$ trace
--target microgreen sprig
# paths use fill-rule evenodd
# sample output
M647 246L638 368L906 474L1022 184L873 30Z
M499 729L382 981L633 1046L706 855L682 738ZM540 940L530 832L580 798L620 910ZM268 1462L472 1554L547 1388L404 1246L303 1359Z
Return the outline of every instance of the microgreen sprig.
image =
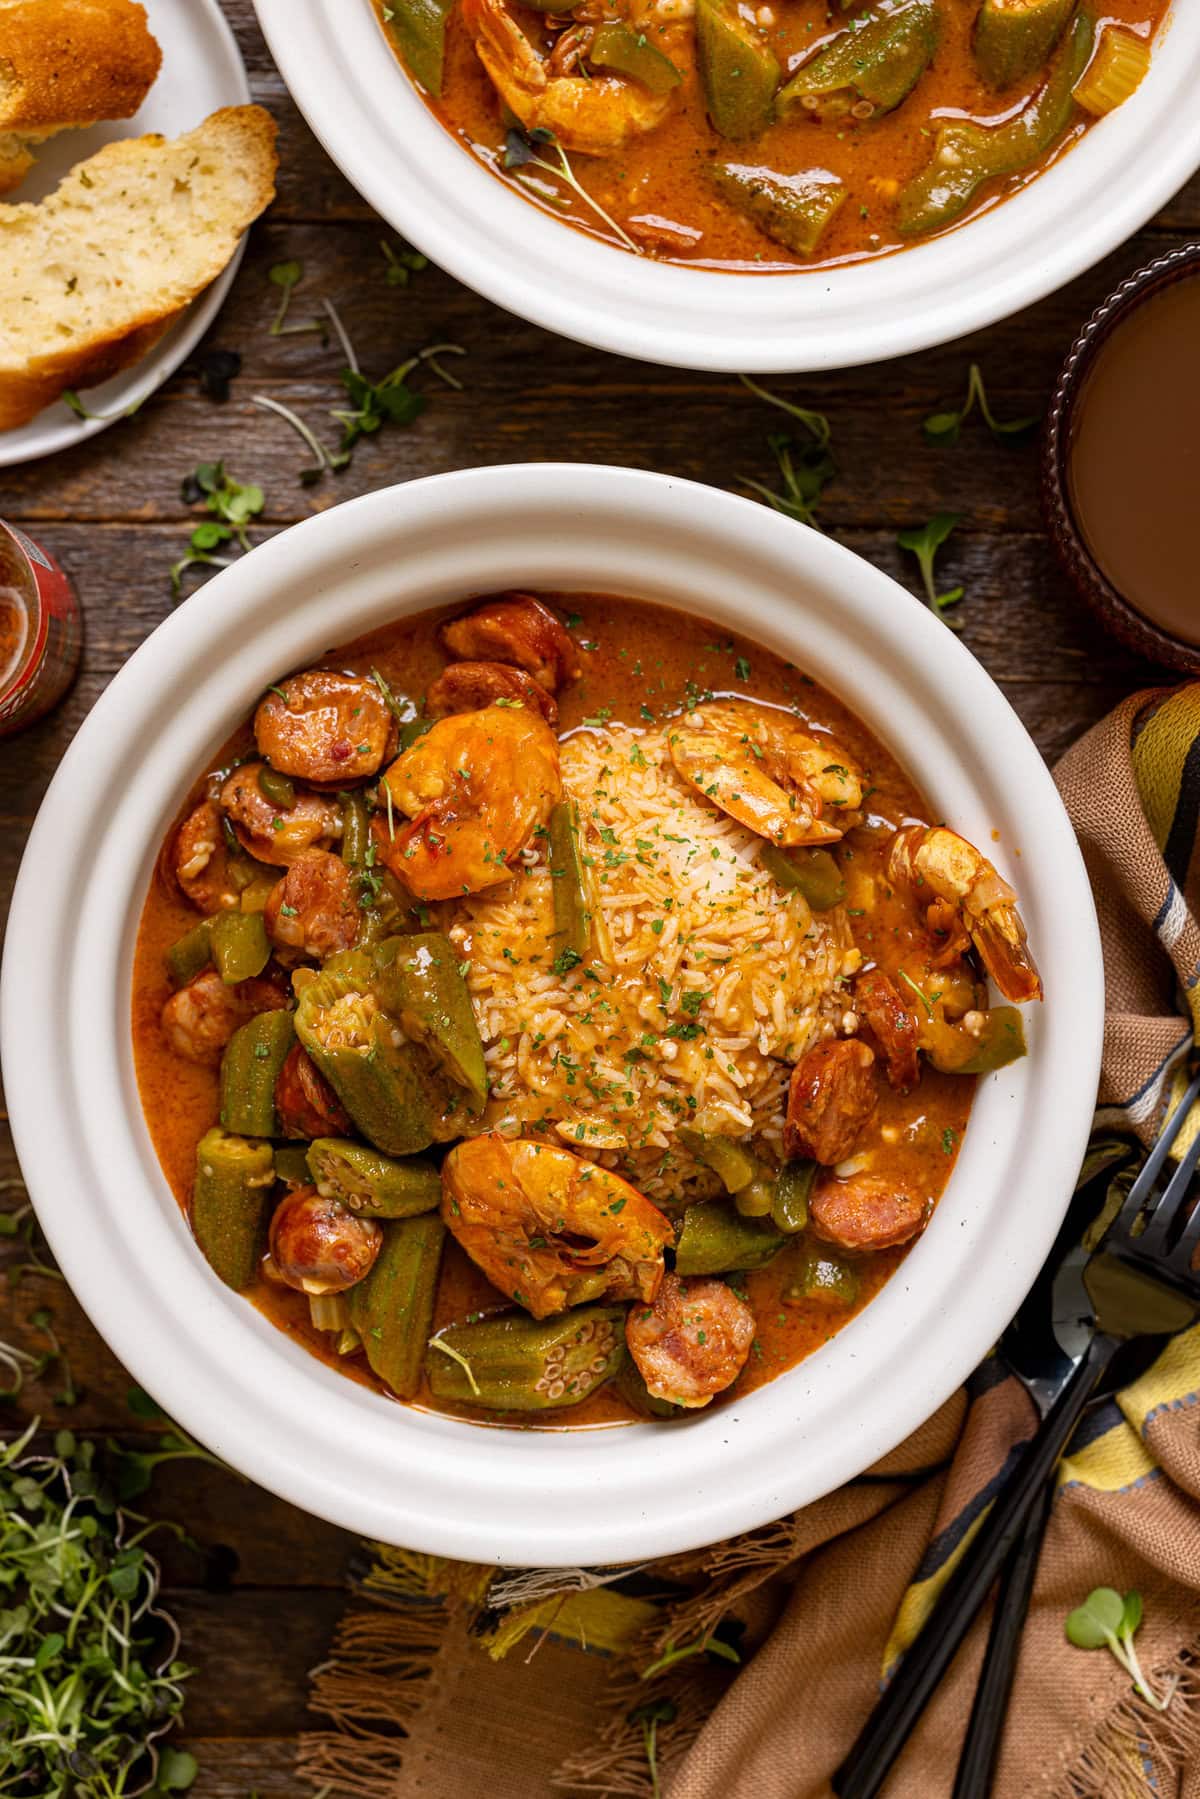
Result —
M302 281L304 273L303 263L293 259L273 265L268 272L268 280L282 291L277 311L269 329L269 334L274 337L311 334L321 334L323 341L328 342L327 329L320 319L312 319L304 323L286 324L293 291Z
M582 185L575 174L566 153L553 132L541 126L528 131L515 127L507 132L501 163L504 170L516 174L519 180L524 169L534 167L563 181L576 197L602 220L628 250L640 256L644 251ZM548 161L542 150L554 159Z
M657 1761L657 1731L659 1723L672 1723L677 1716L677 1705L665 1697L645 1702L632 1709L627 1715L628 1722L641 1726L643 1735L643 1746L650 1774L652 1799L661 1799L661 1789Z
M407 286L413 273L422 271L428 267L428 260L424 255L402 242L394 246L385 240L381 240L379 247L385 262L385 280L388 287Z
M783 484L782 491L777 491L752 478L742 477L743 484L757 494L775 510L799 523L821 529L815 512L825 488L838 471L830 450L832 433L828 418L823 414L796 404L761 387L743 374L739 379L753 395L796 419L808 436L798 444L787 433L773 433L768 436L768 445L775 457Z
M939 594L935 577L935 562L937 553L961 520L961 514L945 512L937 514L923 526L899 532L896 541L899 547L913 554L917 559L927 604L952 630L960 627L952 620L944 617L946 610L963 600L965 589L960 585Z
M963 424L976 406L989 431L997 438L1016 442L1028 434L1039 423L1036 416L1022 417L1008 421L999 421L991 410L979 364L972 363L969 367L967 391L963 405L959 410L939 412L927 416L922 423L923 434L929 443L947 447L957 442Z
M1160 1699L1150 1688L1139 1662L1133 1640L1144 1614L1141 1594L1133 1590L1123 1596L1113 1588L1100 1587L1093 1590L1081 1605L1069 1614L1065 1621L1065 1633L1069 1642L1083 1650L1107 1648L1131 1679L1136 1691L1156 1710L1165 1711L1170 1703L1170 1695Z
M194 504L201 500L212 517L193 529L186 554L171 568L172 591L179 596L184 573L194 565L227 566L230 559L212 554L220 547L235 540L244 551L251 547L247 531L248 523L261 513L265 502L262 488L255 484L242 484L226 473L223 462L201 463L181 484L181 495L185 504Z

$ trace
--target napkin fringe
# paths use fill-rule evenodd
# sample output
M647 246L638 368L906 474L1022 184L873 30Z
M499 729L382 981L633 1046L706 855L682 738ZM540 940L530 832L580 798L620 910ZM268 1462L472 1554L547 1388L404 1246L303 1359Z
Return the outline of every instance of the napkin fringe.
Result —
M1053 1799L1156 1799L1163 1791L1163 1774L1178 1779L1200 1750L1200 1640L1196 1638L1164 1669L1156 1669L1151 1677L1156 1693L1172 1693L1167 1710L1158 1711L1132 1689L1107 1717L1053 1795Z
M297 1773L318 1789L326 1786L357 1799L391 1799L403 1761L403 1742L430 1693L433 1664L447 1637L453 1613L437 1602L417 1611L348 1612L339 1623L329 1659L312 1671L309 1710L330 1719L331 1729L306 1732L301 1739L297 1760Z

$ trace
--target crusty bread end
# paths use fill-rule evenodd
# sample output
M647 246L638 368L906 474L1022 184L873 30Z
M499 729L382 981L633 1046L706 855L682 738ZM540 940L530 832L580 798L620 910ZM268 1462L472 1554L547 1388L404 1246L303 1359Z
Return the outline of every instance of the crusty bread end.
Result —
M274 198L276 126L268 113L255 105L219 110L195 130L174 141L149 136L113 142L70 172L52 195L39 204L0 204L0 430L25 424L66 389L97 385L144 356L186 307L227 266L244 231Z
M144 7L135 0L0 0L0 131L37 140L62 129L133 116L159 73L162 52L150 31Z

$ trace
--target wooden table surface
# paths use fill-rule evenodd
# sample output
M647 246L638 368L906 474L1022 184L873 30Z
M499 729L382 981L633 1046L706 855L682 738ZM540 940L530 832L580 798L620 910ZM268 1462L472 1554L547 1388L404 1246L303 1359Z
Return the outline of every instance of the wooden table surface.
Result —
M0 514L38 537L74 576L86 610L87 638L81 678L50 719L0 746L0 917L39 801L68 743L107 681L171 607L168 573L195 523L180 500L180 479L200 461L223 459L236 478L261 484L267 498L257 538L344 498L434 471L521 460L591 460L667 471L735 490L742 475L774 481L766 435L783 421L728 377L663 370L574 346L501 312L431 267L402 289L386 285L380 241L390 234L327 160L286 94L257 29L250 0L223 0L259 99L281 124L280 198L255 229L237 283L207 345L239 351L244 369L224 406L203 396L194 373L179 373L131 420L50 460L0 472ZM916 568L896 547L896 532L948 509L964 516L940 563L946 585L964 583L963 639L1003 688L1049 760L1150 672L1102 635L1059 578L1041 527L1036 496L1037 448L998 445L975 419L953 450L925 447L918 428L926 413L959 403L970 360L981 362L995 407L1004 416L1040 412L1077 326L1122 276L1200 229L1199 177L1141 234L1102 265L1033 309L964 341L914 357L840 374L780 379L767 384L830 417L839 472L821 512L829 530L845 544L912 586ZM196 1795L296 1794L290 1758L305 1717L306 1670L321 1657L342 1606L354 1539L219 1471L184 1463L161 1474L154 1501L211 1551L206 1562L179 1549L169 1556L170 1601L183 1626L185 1658L198 1669L189 1693L187 1738L202 1762ZM322 295L334 298L369 372L379 375L436 339L464 345L463 392L438 391L418 424L362 443L348 472L313 489L297 482L304 451L286 428L248 402L254 392L278 398L334 435L325 410L339 402L337 353L312 337L271 338L267 329L278 294L267 271L282 259L300 259L306 274L292 316L302 319ZM100 1433L130 1432L126 1377L59 1283L30 1278L12 1292L1 1336L41 1348L28 1314L49 1305L84 1393L69 1414L54 1405L55 1374L23 1394L18 1410ZM6 1125L0 1128L0 1179L17 1174Z

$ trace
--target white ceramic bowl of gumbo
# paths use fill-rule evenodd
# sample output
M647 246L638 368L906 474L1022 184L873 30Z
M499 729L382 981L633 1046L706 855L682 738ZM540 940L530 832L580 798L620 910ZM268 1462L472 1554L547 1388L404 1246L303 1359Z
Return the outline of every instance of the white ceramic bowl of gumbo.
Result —
M663 364L717 371L778 372L850 367L921 349L978 329L1033 303L1097 262L1148 221L1200 166L1200 5L1177 0L1158 34L1152 69L1136 94L1020 192L945 235L876 260L775 276L736 275L669 265L615 248L557 220L490 173L430 112L383 38L369 0L255 0L259 21L288 88L318 138L349 180L387 221L438 264L490 300L522 317L596 347Z
M635 1560L697 1546L778 1517L858 1474L924 1420L985 1355L1021 1300L1051 1245L1081 1162L1096 1092L1102 1019L1102 970L1091 895L1071 828L1041 758L999 690L952 633L894 582L834 542L746 500L688 482L622 468L533 464L437 476L354 500L303 522L220 574L157 629L114 679L73 742L42 806L19 874L3 970L0 1039L17 1150L40 1221L70 1285L123 1364L185 1428L262 1486L346 1528L421 1551L519 1566ZM399 1405L328 1369L217 1280L196 1247L156 1159L137 1098L130 1035L130 980L136 928L160 844L196 775L270 683L334 645L409 613L510 585L643 596L748 635L806 670L855 708L907 766L935 810L1013 872L1049 997L1027 1011L1030 1056L982 1082L954 1175L926 1232L883 1292L821 1351L750 1396L673 1422L556 1433L483 1427Z

